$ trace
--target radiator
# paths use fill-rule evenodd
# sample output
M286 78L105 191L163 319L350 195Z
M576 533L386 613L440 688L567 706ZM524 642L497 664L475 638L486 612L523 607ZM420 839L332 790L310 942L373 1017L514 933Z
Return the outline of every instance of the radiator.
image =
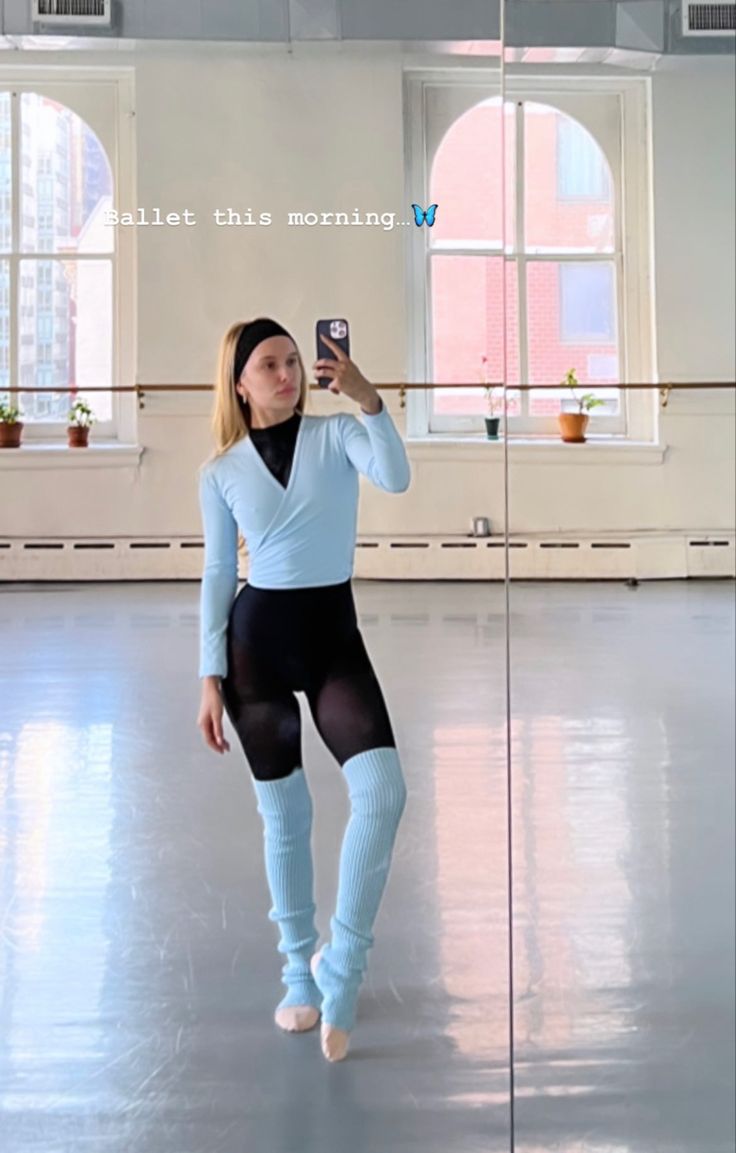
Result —
M736 577L736 533L694 531L620 534L567 533L563 534L513 534L509 540L509 573L516 580L678 579L700 577ZM80 537L0 538L0 581L91 581L201 579L204 543L200 537ZM355 551L355 577L359 579L416 580L504 580L505 548L502 536L416 535L360 536ZM239 562L240 577L247 578L248 557L241 551Z

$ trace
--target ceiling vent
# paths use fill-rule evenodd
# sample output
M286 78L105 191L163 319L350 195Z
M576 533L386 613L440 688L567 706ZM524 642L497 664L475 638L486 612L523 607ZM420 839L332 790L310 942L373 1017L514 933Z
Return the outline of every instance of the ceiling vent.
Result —
M84 25L109 26L111 21L112 0L32 0L32 21L52 25Z
M736 30L736 0L730 0L718 3L688 3L687 0L682 0L682 36L687 37L734 37Z

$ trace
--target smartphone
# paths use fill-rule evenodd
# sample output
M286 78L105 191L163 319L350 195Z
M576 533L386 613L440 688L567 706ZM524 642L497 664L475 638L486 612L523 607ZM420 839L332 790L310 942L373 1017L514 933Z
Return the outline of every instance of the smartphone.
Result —
M349 325L346 319L319 319L316 324L317 359L334 359L334 355L331 349L320 338L323 333L342 349L349 358L350 353ZM326 377L316 379L320 388L328 388L332 378Z

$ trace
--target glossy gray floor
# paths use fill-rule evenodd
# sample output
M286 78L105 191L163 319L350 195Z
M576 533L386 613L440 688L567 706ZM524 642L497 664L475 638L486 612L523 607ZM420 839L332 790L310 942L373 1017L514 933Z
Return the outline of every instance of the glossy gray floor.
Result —
M205 750L196 731L197 585L196 584L1 587L0 848L2 853L0 1075L0 1144L5 1153L477 1153L509 1149L503 588L476 584L357 584L363 630L389 701L411 791L349 1061L338 1067L324 1064L316 1035L285 1037L272 1024L280 967L262 865L260 825L241 752L221 759ZM528 1153L732 1153L734 1145L733 703L734 589L729 583L516 586L512 589L517 1150ZM305 716L303 752L316 804L315 846L320 929L326 930L334 898L337 856L347 808L340 775Z

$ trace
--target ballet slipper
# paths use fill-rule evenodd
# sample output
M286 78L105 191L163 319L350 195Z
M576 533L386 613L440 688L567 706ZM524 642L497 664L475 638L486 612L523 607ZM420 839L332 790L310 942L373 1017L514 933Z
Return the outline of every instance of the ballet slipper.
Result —
M323 1022L320 1030L321 1048L324 1056L329 1062L334 1063L344 1060L348 1054L350 1039L350 1033ZM317 984L317 970L321 957L321 949L311 958L310 969Z
M320 1011L312 1006L305 1006L293 1006L277 1009L274 1019L278 1027L284 1031L292 1033L308 1032L314 1028L320 1019Z
M350 1033L336 1028L327 1024L323 1023L321 1029L321 1046L323 1054L328 1061L334 1063L344 1060L348 1054L350 1038Z

